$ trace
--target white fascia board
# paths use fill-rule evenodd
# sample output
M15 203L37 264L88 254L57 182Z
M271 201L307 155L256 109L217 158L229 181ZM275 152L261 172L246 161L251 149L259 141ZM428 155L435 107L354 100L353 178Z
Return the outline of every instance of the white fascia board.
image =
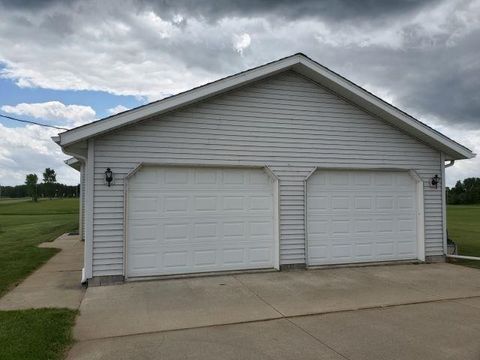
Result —
M315 81L370 112L378 116L388 122L425 142L433 147L445 152L450 155L451 159L468 159L476 156L468 149L401 111L360 87L354 84L337 74L325 68L309 58L305 57L300 60L300 65L294 66L293 70Z
M234 89L252 82L260 80L265 77L284 71L300 61L300 56L296 55L280 61L246 71L238 74L179 94L142 107L137 108L115 116L59 134L60 138L60 144L62 147L90 137L98 135L142 120L153 115L157 115L183 107L202 100Z

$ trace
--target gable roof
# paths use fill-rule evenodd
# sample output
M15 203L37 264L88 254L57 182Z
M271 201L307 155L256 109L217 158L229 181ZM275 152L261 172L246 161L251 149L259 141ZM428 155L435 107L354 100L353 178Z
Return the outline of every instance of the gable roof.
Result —
M203 100L288 70L294 70L366 110L434 148L445 153L447 160L466 159L476 157L472 151L444 135L350 81L318 63L303 54L300 53L254 68L236 74L148 104L60 133L54 140L62 147L138 122L154 115L159 115Z

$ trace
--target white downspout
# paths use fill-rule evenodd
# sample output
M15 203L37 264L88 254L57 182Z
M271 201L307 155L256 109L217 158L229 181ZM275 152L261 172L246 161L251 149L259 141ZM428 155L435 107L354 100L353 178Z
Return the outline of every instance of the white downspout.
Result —
M441 190L442 212L442 239L443 251L444 255L448 255L447 227L446 218L446 184L445 167L446 169L445 160L445 154L441 153Z

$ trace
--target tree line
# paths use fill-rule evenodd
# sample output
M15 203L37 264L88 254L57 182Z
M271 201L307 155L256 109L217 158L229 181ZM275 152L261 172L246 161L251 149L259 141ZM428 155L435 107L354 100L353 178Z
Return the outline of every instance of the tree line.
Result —
M38 184L38 176L35 174L30 174L26 175L25 184L13 186L0 186L0 196L3 197L14 198L31 197L33 201L37 201L39 197L50 198L78 197L80 192L79 185L68 185L57 183L56 178L56 174L54 170L49 168L46 168L42 175L43 175L43 182Z
M480 203L480 178L467 178L462 181L457 181L455 187L451 188L447 188L447 204L476 204Z
M80 185L69 185L61 184L56 182L56 172L52 169L46 168L43 174L43 182L38 184L38 176L35 174L27 174L24 185L10 186L0 186L0 197L14 198L31 197L35 201L40 197L56 198L59 197L78 197L80 192ZM480 203L480 178L467 178L462 181L457 181L455 187L451 188L446 187L446 192L447 204L476 204Z

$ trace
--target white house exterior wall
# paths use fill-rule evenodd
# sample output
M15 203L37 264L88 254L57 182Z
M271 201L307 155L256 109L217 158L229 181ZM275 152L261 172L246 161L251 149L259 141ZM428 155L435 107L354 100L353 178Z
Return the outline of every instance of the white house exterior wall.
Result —
M427 181L436 174L441 175L441 153L355 106L291 70L245 87L185 108L144 121L95 138L94 155L93 244L92 264L93 276L124 275L124 177L141 163L174 164L249 165L268 166L279 179L280 235L280 264L305 264L304 180L316 167L331 168L380 168L415 170L424 181L425 235L426 256L443 255L442 203L441 186L437 189L431 188ZM103 174L108 166L114 173L114 184L107 188Z

